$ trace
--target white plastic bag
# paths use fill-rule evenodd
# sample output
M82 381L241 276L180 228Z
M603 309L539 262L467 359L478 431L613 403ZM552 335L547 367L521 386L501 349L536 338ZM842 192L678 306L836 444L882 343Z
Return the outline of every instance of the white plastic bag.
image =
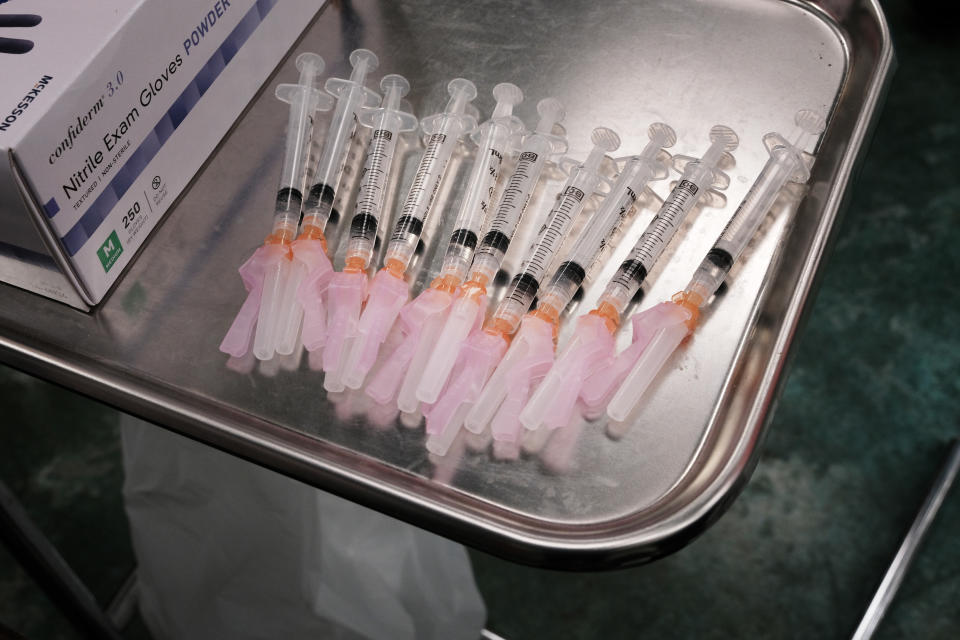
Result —
M141 613L156 640L277 638L470 639L478 639L485 620L485 608L474 581L467 554L462 546L139 420L124 415L122 425L126 504L137 561Z

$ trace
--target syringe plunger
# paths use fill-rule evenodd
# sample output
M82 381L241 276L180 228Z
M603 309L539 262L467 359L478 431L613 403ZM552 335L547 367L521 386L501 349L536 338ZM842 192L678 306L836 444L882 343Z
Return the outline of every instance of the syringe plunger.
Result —
M450 98L443 112L424 118L421 123L421 128L428 136L426 149L421 159L412 183L403 204L399 218L388 243L384 258L384 266L399 277L405 271L413 257L427 217L430 211L452 154L460 137L476 127L476 109L469 104L477 95L476 87L471 81L463 78L455 78L449 82L447 87Z
M565 116L565 111L563 105L558 99L550 97L543 99L538 103L537 108L540 118L535 129L535 133L546 134L550 134L556 124L563 120Z
M350 141L353 137L358 114L363 108L378 106L380 99L379 95L365 86L367 75L378 67L378 58L373 52L366 49L356 49L349 55L352 69L349 79L329 77L324 85L325 91L338 99L312 179L309 190L305 197L302 232L325 242L323 233L331 214L336 193L346 160Z
M490 120L480 126L473 136L478 145L477 156L465 194L443 262L440 276L462 283L467 276L478 241L478 235L485 214L492 205L492 199L504 156L509 152L510 138L522 130L522 123L512 115L513 107L523 100L522 90L510 83L500 83L494 87L493 94L497 102Z
M825 120L819 112L804 109L797 112L795 119L797 130L794 134L794 144L776 133L767 134L764 138L770 157L756 180L716 242L698 268L686 289L692 303L699 305L709 300L722 283L734 262L738 259L777 198L784 185L789 181L804 182L810 177L804 147L819 136L825 128Z
M286 134L285 152L277 196L272 237L285 245L293 240L299 225L302 200L302 186L308 146L312 130L312 114L319 108L328 109L333 104L330 96L321 93L316 87L319 75L325 66L322 57L313 53L302 53L295 62L300 73L298 84L281 84L276 87L275 96L290 105Z
M547 313L555 320L573 298L577 291L583 283L585 276L585 269L578 263L568 260L560 265L551 279L550 283L539 296L538 309Z
M359 48L351 52L349 59L353 68L349 80L359 86L363 86L367 75L379 66L379 59L373 51L363 48Z
M464 111L468 103L475 99L477 95L477 90L475 85L472 81L462 78L455 78L448 83L448 90L450 97L445 108L445 112L453 114L458 114Z
M409 82L402 76L390 73L381 80L381 89L384 93L383 107L362 113L360 119L362 123L374 129L364 164L364 175L357 198L356 212L352 219L347 247L348 268L366 268L372 259L377 230L386 192L386 185L397 143L396 138L400 131L409 131L417 126L416 117L399 110L402 97L407 94L410 88Z
M510 117L512 114L513 107L523 101L523 94L521 89L512 83L506 82L497 84L492 91L496 104L491 116L491 120Z
M604 127L596 127L591 134L591 141L594 146L587 158L582 164L582 170L592 173L597 173L606 154L619 148L621 141L619 135L611 129Z

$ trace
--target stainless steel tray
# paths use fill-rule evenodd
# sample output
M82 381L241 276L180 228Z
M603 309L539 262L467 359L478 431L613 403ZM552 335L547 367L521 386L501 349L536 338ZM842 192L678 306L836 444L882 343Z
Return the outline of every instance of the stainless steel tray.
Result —
M879 6L870 0L813 3L733 0L582 3L444 2L345 2L329 4L268 86L295 76L291 61L300 50L319 51L329 63L328 73L344 76L348 52L361 45L380 54L380 73L401 72L412 81L411 99L420 116L440 108L448 79L460 75L474 79L482 92L477 105L488 114L492 84L507 80L520 84L527 97L517 113L530 123L538 99L554 94L565 103L572 157L587 152L591 127L605 124L621 132L623 155L642 148L648 123L662 119L680 134L673 152L700 155L711 124L728 124L742 137L725 210L703 209L668 248L639 307L650 306L681 289L766 160L762 134L790 128L795 109L812 106L833 112L807 195L791 220L790 206L779 207L690 342L669 363L630 425L590 423L557 432L515 462L495 461L482 441L465 441L443 460L426 455L423 429L364 415L362 395L328 398L306 361L274 362L247 372L216 349L244 295L235 269L261 241L269 224L286 111L265 90L238 123L105 304L89 316L7 286L0 287L0 359L200 440L444 535L516 561L568 569L600 569L644 562L682 546L719 516L751 474L784 371L790 349L892 64L891 42ZM572 313L587 309L651 215L642 211ZM434 241L423 255L417 289L436 271L453 216L435 217ZM470 157L464 156L445 196L453 212ZM402 195L419 155L413 145L405 155L398 190ZM532 206L543 213L560 181L551 182ZM506 269L517 267L519 255L512 251ZM669 188L663 182L654 188L662 198Z

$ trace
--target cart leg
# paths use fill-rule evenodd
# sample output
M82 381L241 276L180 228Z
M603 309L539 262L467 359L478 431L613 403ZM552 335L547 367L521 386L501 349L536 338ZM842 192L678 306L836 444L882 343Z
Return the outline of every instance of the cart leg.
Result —
M960 469L960 437L954 441L937 477L900 546L853 636L853 640L867 640L872 637L897 592L920 545L956 478Z
M19 502L4 483L0 482L0 540L83 637L94 639L121 640L120 633L100 607L86 586L32 521Z

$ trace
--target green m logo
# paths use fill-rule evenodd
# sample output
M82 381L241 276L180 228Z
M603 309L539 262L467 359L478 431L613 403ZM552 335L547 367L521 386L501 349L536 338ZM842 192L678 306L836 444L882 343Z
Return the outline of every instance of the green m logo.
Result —
M118 238L115 229L97 251L97 255L103 267L105 272L108 272L123 251L122 246Z

